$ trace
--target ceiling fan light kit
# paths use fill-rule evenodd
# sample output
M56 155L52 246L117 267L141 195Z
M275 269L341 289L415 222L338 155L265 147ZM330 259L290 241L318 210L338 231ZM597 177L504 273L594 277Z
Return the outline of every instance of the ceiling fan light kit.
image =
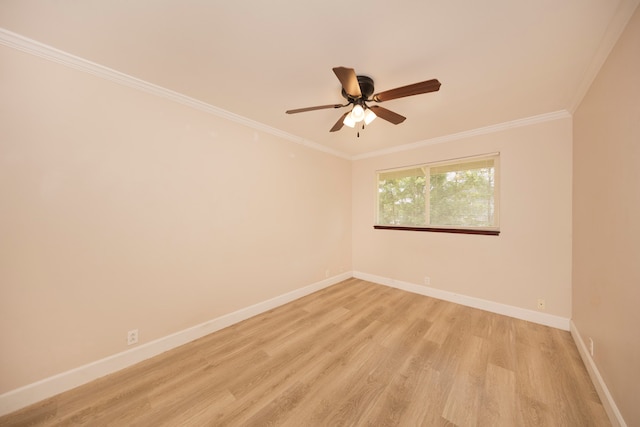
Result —
M285 111L288 114L292 114L322 109L346 107L353 104L351 111L343 114L330 130L330 132L338 131L345 125L352 128L358 123L363 121L368 126L377 116L395 125L402 123L406 118L394 112L379 106L370 107L365 103L370 102L378 103L390 100L426 93L439 91L441 84L436 78L374 94L374 82L370 77L356 74L353 68L339 67L333 68L334 73L342 85L342 95L348 102L344 104L334 104L303 108Z

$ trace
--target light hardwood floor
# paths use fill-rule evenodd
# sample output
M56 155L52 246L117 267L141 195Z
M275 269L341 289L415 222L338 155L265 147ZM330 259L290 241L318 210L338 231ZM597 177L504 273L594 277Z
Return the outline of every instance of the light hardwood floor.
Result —
M0 426L29 425L199 426L341 426L608 426L609 422L569 333L562 331L355 279L351 279L227 328L132 367L0 418Z

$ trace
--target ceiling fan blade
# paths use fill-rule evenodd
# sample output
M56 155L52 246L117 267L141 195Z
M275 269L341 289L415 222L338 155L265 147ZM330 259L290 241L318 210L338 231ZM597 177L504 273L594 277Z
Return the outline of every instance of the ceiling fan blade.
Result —
M336 76L340 81L345 92L350 96L354 98L358 98L362 97L359 83L356 75L354 69L350 68L342 67L334 67L333 70Z
M376 102L381 102L404 97L437 91L439 90L441 83L436 79L432 79L430 80L405 86L385 91L374 95L372 99Z
M340 118L334 125L330 130L330 132L334 132L339 130L343 127L344 123L343 124L344 118L351 112L345 112Z
M387 109L379 106L373 106L369 107L377 116L396 125L402 123L407 118Z
M292 114L316 110L334 108L338 108L346 106L347 105L337 104L329 104L331 105L326 105L310 107L302 108L298 109L288 110L285 112L288 114Z

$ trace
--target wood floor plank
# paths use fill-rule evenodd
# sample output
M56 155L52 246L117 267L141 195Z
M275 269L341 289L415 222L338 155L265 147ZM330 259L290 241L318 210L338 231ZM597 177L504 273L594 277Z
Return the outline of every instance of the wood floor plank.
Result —
M420 409L426 407L412 397L423 395L424 391L421 386L433 387L433 382L426 377L430 373L429 361L439 347L436 343L426 340L419 340L416 345L411 351L407 351L407 356L402 364L395 372L390 382L374 404L374 408L370 415L379 425L419 425L418 420L424 420L424 414L420 413ZM411 403L418 403L416 406Z
M328 426L608 426L608 419L569 333L551 328L351 278L343 282L241 322L126 369L0 418L1 426L119 425L152 426Z
M478 425L482 425L500 427L512 427L514 421L520 418L516 412L516 380L514 371L489 363L486 369L486 376L484 384L484 391L481 395L481 400L478 413Z
M321 421L332 408L331 399L336 395L341 396L345 392L344 385L349 383L348 377L353 369L359 365L361 359L367 357L378 334L385 330L380 322L374 320L366 325L364 322L353 325L348 329L344 330L346 339L338 340L339 346L333 345L323 358L316 360L310 370L301 374L300 381L311 385L306 394L295 408L291 410L284 421L284 425L296 426L305 425L322 425ZM341 381L335 380L341 377Z
M478 416L486 372L488 353L484 340L475 336L468 337L466 352L456 355L457 365L451 388L448 394L444 409L441 416L457 425L473 426L477 425Z

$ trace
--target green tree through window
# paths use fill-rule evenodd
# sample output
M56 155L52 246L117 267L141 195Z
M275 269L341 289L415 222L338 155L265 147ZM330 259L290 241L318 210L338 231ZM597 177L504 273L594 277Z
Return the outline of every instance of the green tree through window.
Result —
M408 176L381 180L379 184L379 192L381 223L396 225L412 225L417 226L425 224L426 216L426 206L425 202L426 194L426 177L424 175Z
M385 225L405 226L486 227L497 227L496 207L497 203L496 178L497 155L485 158L462 160L450 163L443 163L382 172L378 172L378 224Z

